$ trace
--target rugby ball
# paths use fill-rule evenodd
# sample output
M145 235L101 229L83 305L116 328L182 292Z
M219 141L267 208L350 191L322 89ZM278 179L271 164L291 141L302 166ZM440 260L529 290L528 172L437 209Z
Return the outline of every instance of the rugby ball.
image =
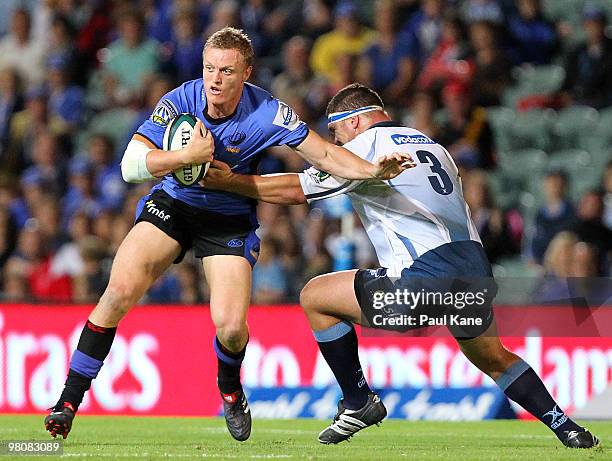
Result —
M167 151L178 150L186 146L192 137L197 120L192 114L183 113L171 120L168 124L165 131L163 141L163 149ZM208 170L210 163L204 164L193 164L182 167L174 171L172 175L177 182L182 186L188 187L198 183L204 176Z

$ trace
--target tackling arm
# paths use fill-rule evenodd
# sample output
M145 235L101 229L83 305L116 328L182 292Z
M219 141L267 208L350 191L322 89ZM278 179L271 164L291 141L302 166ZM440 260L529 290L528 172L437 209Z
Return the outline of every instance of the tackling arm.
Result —
M297 173L286 173L263 175L246 175L233 173L228 165L219 161L214 161L202 182L203 186L207 188L221 190L276 204L291 205L306 203L306 199Z
M376 163L372 164L340 146L335 145L325 140L311 130L305 139L294 150L317 169L321 171L325 171L335 176L351 180L378 179L392 179L404 170L407 158L400 153L395 153L377 158Z

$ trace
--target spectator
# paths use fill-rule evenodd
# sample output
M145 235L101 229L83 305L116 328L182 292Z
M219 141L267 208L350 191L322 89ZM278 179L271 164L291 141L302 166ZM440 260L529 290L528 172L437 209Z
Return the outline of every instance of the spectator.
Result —
M58 202L55 197L45 195L42 201L38 202L33 211L33 216L40 230L44 242L45 240L48 250L53 253L58 250L65 241L67 236L63 231L61 225L61 210Z
M195 265L184 260L180 264L176 266L176 274L179 285L179 296L178 303L190 305L204 303L204 298L201 287L201 283L198 272Z
M485 108L473 106L470 100L470 96L466 87L456 83L447 85L443 93L443 101L447 116L446 122L442 125L439 142L446 147L455 160L473 167L488 169L494 167L494 150L492 133L488 123Z
M245 5L240 9L240 22L244 30L251 40L254 51L256 56L261 56L266 54L271 44L267 36L266 27L266 18L270 12L265 0L247 0Z
M7 262L6 268L9 272L15 271L27 279L29 287L29 293L35 298L44 302L44 300L66 302L71 299L71 285L69 277L55 277L50 271L50 254L42 233L36 220L29 220L19 236L16 251Z
M568 181L566 173L562 170L551 170L546 175L544 181L544 186L545 204L537 212L535 217L534 228L530 249L530 256L533 262L541 264L548 246L557 233L563 231L572 229L575 223L576 218L574 208L567 196Z
M174 82L167 76L157 74L152 77L146 93L144 96L144 107L134 118L134 123L129 131L127 136L122 145L126 147L133 134L139 128L143 121L150 117L158 103L166 93L172 90L174 86ZM115 162L119 164L123 150L114 153L118 154ZM115 146L116 150L119 146Z
M50 33L48 38L49 42L47 54L47 63L62 63L67 75L67 80L72 82L77 71L83 72L82 66L78 66L75 45L75 32L73 27L69 20L64 15L59 15L53 18L51 25Z
M158 43L144 36L144 21L141 15L135 12L126 12L118 19L119 38L109 46L103 66L106 93L109 98L119 104L126 104L136 98L140 97L146 87L146 83L151 76L158 68Z
M514 64L531 63L529 64L541 65L550 63L553 56L557 43L556 33L554 25L550 23L543 17L540 0L518 0L517 13L510 18L508 24L508 30L514 46Z
M314 72L334 84L338 84L342 78L339 70L339 58L343 55L359 55L372 43L375 37L374 32L361 24L359 20L357 8L353 2L342 0L335 6L334 13L335 26L333 30L321 36L315 41L311 56L310 64Z
M62 219L65 229L72 216L78 211L83 211L88 216L93 218L101 212L102 208L95 195L94 182L94 174L92 165L88 161L78 158L71 160L68 170L69 176L69 186L64 198L62 214Z
M442 0L423 0L420 9L411 16L401 30L402 39L409 47L409 54L415 65L419 66L425 62L433 52L438 43L441 34L442 10L443 4Z
M419 92L413 97L409 112L404 119L405 124L420 131L432 139L437 140L440 133L440 126L434 119L435 102L433 98L429 93Z
M35 171L31 171L22 175L20 180L21 194L14 197L9 204L9 208L13 222L19 230L23 228L28 220L33 216L33 211L38 204L43 202L45 195L45 189L41 175Z
M61 127L62 134L74 134L83 116L84 108L84 92L79 86L72 84L69 80L68 62L65 57L55 56L48 64L47 80L49 88L49 114L57 123L58 127Z
M255 304L274 304L282 301L287 291L287 279L280 258L280 253L281 245L276 239L265 236L261 241L261 248L258 261L253 270L253 283L252 302Z
M612 230L612 160L607 163L604 173L602 184L604 193L603 202L604 206L603 217L603 221L608 229Z
M283 49L283 71L273 79L271 86L271 92L282 101L298 98L308 113L298 112L301 118L309 118L313 115L322 113L328 101L328 89L326 79L313 73L309 66L310 50L310 43L307 38L300 36L293 36L285 45Z
M503 23L504 19L503 12L499 3L498 0L468 0L463 3L463 13L465 21L469 23L472 23L484 21L498 25Z
M603 267L607 259L608 254L612 248L612 231L605 226L603 222L603 194L597 190L590 190L583 195L580 201L577 211L577 221L573 230L580 240L585 242L593 246L602 258L598 267Z
M578 241L577 237L572 233L568 231L560 231L551 241L547 248L543 257L543 261L545 273L539 282L532 298L535 303L550 303L559 304L568 303L571 298L567 278L571 276L572 271L574 252L574 248Z
M421 91L440 90L447 84L456 83L467 85L474 72L474 65L472 59L468 60L469 50L463 23L457 16L451 13L445 16L442 22L441 37L439 43L426 63L419 77L418 86Z
M47 131L43 131L35 137L32 153L32 165L24 171L24 175L33 174L37 174L40 178L45 189L45 193L51 193L57 195L61 194L65 189L65 184L63 174L62 158L59 154L59 150L57 137Z
M68 225L68 232L69 240L62 245L53 256L51 260L50 272L57 277L68 275L71 278L75 278L83 273L85 269L85 265L79 249L79 245L91 232L91 222L89 217L83 212L77 212L71 218Z
M120 211L127 189L126 185L121 176L120 165L115 159L114 149L112 140L105 134L98 133L91 136L88 141L87 158L93 169L94 175L94 187L98 202L102 208L116 211Z
M571 270L570 274L572 277L583 278L593 278L600 275L600 260L597 249L596 247L584 241L580 241L574 245L573 250ZM610 293L608 293L609 298Z
M179 12L175 15L172 23L173 27L172 39L170 45L170 59L169 63L172 69L172 72L176 77L178 81L183 82L195 79L201 77L202 71L202 59L203 43L198 33L198 29L197 16L193 14L193 11L185 10Z
M12 218L8 209L4 208L0 208L0 283L3 267L13 251L16 241L16 230Z
M471 83L476 104L483 107L500 105L502 95L510 83L511 64L507 56L500 48L497 42L494 29L490 23L482 22L470 24L470 41L474 51L475 72Z
M56 119L50 119L48 109L46 92L41 88L37 88L29 91L26 95L25 109L14 114L10 127L8 151L7 154L10 171L21 171L32 163L33 159L33 147L40 134L49 133L55 135L60 134L62 130L61 123Z
M79 242L79 251L84 264L84 268L83 272L74 278L74 301L80 303L91 303L96 301L103 293L108 281L110 273L110 266L108 259L107 246L103 241L94 236L87 236Z
M399 21L395 0L377 0L375 10L375 21L376 38L373 44L367 48L361 58L359 74L361 82L371 87L380 93L383 99L391 104L399 104L406 96L406 92L415 74L415 66L408 53L408 48L399 35Z
M13 68L8 67L0 70L0 166L3 170L7 165L8 156L6 154L8 145L11 121L15 113L23 109L23 100L20 88L20 82L18 74Z
M44 51L38 42L34 41L31 35L31 18L29 12L25 9L16 9L13 14L11 22L11 33L0 40L0 68L11 67L17 71L21 79L29 86L40 85L44 78L45 69L43 60L44 56Z
M585 9L583 26L586 34L586 42L580 45L570 55L566 64L566 79L563 86L563 94L566 104L581 104L599 108L610 106L612 102L612 85L610 85L610 69L612 69L612 40L605 35L607 21L605 12L597 7L590 6Z
M495 206L493 196L488 183L486 173L477 170L470 173L465 179L463 186L464 197L469 207L471 216L477 229L489 261L493 264L503 257L518 253L518 242L513 241L506 219L502 211Z
M213 3L211 14L211 20L204 32L204 41L217 30L227 26L240 27L240 4L235 0L221 0Z

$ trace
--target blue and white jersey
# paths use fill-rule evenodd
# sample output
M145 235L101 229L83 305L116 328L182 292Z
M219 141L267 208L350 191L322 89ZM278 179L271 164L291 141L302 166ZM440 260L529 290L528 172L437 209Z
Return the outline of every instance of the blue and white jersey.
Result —
M308 134L308 127L289 106L276 99L268 92L254 85L246 83L239 103L234 113L227 117L216 119L209 117L206 110L206 99L202 78L185 83L165 95L159 102L150 117L138 128L137 133L148 139L158 148L162 148L163 135L167 125L177 114L189 113L201 120L213 136L215 146L214 157L230 165L235 173L255 174L262 151L271 146L286 145L294 147L300 144ZM206 190L198 185L187 187L181 186L169 173L152 190L162 189L172 197L199 208L228 215L255 213L256 200L226 192Z
M386 267L389 276L399 276L404 268L409 268L417 258L428 251L450 242L472 240L481 244L480 238L470 216L469 210L463 196L460 178L456 166L446 149L415 129L399 126L392 122L383 122L374 125L343 146L368 161L373 162L378 157L395 152L410 153L417 166L402 173L394 179L386 181L375 180L357 181L344 180L312 168L300 173L300 181L307 201L322 199L347 192L375 249L381 266Z

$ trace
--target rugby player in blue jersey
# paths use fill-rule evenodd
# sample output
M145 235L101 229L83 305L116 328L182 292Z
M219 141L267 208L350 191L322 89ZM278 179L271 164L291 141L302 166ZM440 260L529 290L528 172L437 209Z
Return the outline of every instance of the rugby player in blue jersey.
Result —
M203 47L203 78L187 82L167 94L161 99L148 120L141 125L126 148L122 162L123 178L130 182L141 182L156 178L164 178L138 204L135 224L119 248L114 260L108 285L85 325L70 363L70 370L61 396L45 420L46 429L54 436L61 435L65 438L71 429L75 413L110 350L118 323L156 280L172 264L180 261L191 247L196 257L202 259L204 272L211 291L211 314L216 330L213 346L218 358L218 384L222 398L228 430L236 440L245 441L251 433L251 415L240 381L240 369L248 340L247 317L251 288L251 271L259 253L259 240L254 231L258 226L255 212L256 200L230 193L206 190L199 185L183 188L170 174L181 166L208 162L216 158L228 164L238 173L254 174L263 151L270 146L287 145L317 168L347 179L392 178L402 172L405 159L397 153L371 163L321 138L301 122L293 110L264 90L247 82L252 70L253 52L249 38L239 30L227 27L213 34ZM180 113L189 113L198 118L193 137L187 146L171 153L162 150L163 134L168 123Z

